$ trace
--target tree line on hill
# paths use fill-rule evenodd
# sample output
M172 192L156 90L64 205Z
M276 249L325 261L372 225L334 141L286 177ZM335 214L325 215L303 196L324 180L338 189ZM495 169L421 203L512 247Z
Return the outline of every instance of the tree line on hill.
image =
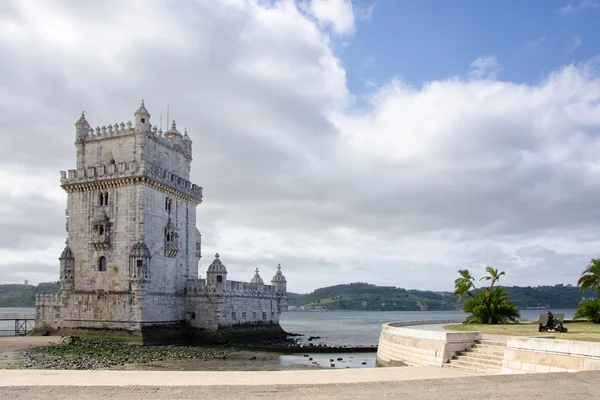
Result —
M288 306L321 307L332 310L396 311L410 311L427 310L431 311L459 309L458 297L451 292L438 291L410 290L389 286L378 286L366 283L349 283L321 288L307 294L288 293ZM582 299L595 296L592 290L582 293L577 286L559 284L554 286L502 287L517 307L522 309L533 308L577 308Z
M57 293L60 287L58 283L49 283L41 283L36 286L35 285L13 284L6 284L0 285L0 307L13 307L18 308L35 307L35 298L36 294L48 294Z

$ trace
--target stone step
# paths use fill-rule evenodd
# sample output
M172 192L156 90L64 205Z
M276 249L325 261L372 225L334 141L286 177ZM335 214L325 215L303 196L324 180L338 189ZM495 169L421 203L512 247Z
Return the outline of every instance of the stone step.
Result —
M476 373L489 375L498 374L502 371L499 369L491 368L487 368L477 367L479 368L464 367L459 365L451 364L445 364L444 367L458 370L463 371Z
M475 342L477 343L473 344L474 348L476 346L482 348L504 349L506 348L506 344L501 344L482 342Z
M503 359L496 358L494 359L481 357L467 353L468 354L458 356L450 361L461 362L466 362L482 364L496 366L501 366Z
M466 352L458 352L455 356L455 358L461 358L465 357L469 358L487 360L494 361L500 363L502 363L504 357L503 355L488 353L483 353L468 351L464 351Z
M503 354L506 349L506 347L495 346L482 344L474 344L470 349L470 350L479 352L483 352L494 353Z
M502 363L487 362L483 362L471 360L457 359L453 359L455 360L450 360L449 364L452 365L459 366L464 368L468 368L473 370L482 369L486 369L500 371L502 367Z
M497 346L505 348L506 346L506 342L497 341L489 340L482 340L478 342L480 343L478 344L483 344L488 345Z
M504 351L498 350L486 349L476 348L472 348L467 350L467 352L475 353L478 354L494 356L503 357L504 355Z

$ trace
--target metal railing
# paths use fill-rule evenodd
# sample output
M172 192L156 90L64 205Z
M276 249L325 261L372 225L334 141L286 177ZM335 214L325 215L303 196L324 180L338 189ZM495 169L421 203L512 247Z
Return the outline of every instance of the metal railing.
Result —
M31 315L12 313L2 313L0 316L0 336L8 336L1 333L7 332L11 332L15 336L21 336L25 335L33 329L35 324L35 316ZM14 325L9 322L14 320Z

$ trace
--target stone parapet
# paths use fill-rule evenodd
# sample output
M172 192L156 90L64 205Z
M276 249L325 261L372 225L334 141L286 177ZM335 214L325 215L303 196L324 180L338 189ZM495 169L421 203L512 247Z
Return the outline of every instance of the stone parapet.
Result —
M407 323L398 322L383 324L377 352L377 365L382 366L407 365L420 365L441 366L450 360L456 353L470 348L477 340L481 340L481 332L465 332L437 331L421 329L407 328L408 325L420 325L424 323L453 323L457 320L449 320L447 321L415 321Z
M89 128L87 134L78 138L78 142L89 142L102 140L117 139L138 134L146 135L149 138L168 148L179 152L191 159L192 155L191 140L175 142L158 128L148 124L148 131L137 131L129 120L128 123L116 123L113 125L109 124L108 127L104 126L95 128Z
M561 372L570 372L600 370L600 343L568 340L560 340L547 338L508 337L502 368L502 374Z
M35 297L35 303L36 307L53 306L58 306L62 305L62 297L60 293L58 294L37 294Z

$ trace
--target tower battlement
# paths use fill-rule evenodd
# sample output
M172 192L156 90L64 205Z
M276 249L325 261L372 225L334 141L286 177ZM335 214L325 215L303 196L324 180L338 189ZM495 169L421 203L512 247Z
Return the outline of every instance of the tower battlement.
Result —
M164 186L164 190L171 192L171 193L189 197L198 203L202 203L202 187L199 186L169 171L151 163L145 163L141 165L134 161L105 164L83 168L77 170L73 169L66 171L60 171L61 177L61 185L66 191L81 190L113 186L118 186L120 183L127 184L132 180L144 180L151 184Z
M81 135L76 137L78 142L86 142L115 139L136 134L145 134L149 138L155 141L168 149L180 152L190 158L192 157L192 142L187 133L187 128L179 140L177 136L168 133L174 128L175 121L173 121L172 127L169 131L165 132L155 126L148 124L147 130L139 131L132 127L132 122L128 120L127 124L123 123L105 126L93 128L89 129L86 134Z

